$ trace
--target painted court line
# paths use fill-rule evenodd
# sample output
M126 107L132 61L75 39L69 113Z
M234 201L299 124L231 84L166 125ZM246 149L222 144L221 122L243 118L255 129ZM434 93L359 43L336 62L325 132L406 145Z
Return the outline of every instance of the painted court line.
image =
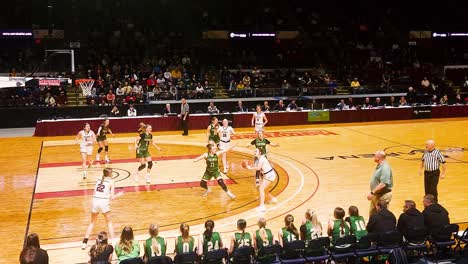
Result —
M168 156L152 157L152 160L155 161L176 160L189 159L193 159L199 156L200 155L181 155L177 156ZM43 163L38 167L43 168L59 167L70 166L79 166L83 163L81 161L77 162L63 162L47 163ZM112 159L111 164L123 163L136 162L136 158L132 158L130 159L121 159L113 160Z
M127 192L153 191L173 189L187 188L198 187L201 182L197 181L195 182L189 182L173 183L161 184L145 185L129 186L116 188L116 192L122 191L126 193ZM65 191L49 192L37 193L34 195L34 199L38 199L57 198L67 197L84 196L93 195L95 189L86 189L84 190L73 190ZM224 184L236 184L235 180L229 179L224 179ZM217 181L213 180L208 182L209 186L217 186Z

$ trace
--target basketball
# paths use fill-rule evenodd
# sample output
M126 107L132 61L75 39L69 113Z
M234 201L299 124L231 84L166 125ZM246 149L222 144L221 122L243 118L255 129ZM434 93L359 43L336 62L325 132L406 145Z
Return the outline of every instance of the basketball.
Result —
M247 168L247 165L252 166L252 162L247 160L243 160L242 162L242 166L243 168Z

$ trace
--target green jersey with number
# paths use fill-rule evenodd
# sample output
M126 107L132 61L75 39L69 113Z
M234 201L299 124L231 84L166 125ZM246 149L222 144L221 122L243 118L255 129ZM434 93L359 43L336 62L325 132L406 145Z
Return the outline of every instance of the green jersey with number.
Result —
M347 222L343 220L334 220L333 228L332 233L332 242L335 243L337 239L346 235L348 235L350 234L350 230ZM343 228L342 226L343 224Z
M153 239L152 237L147 239L145 243L145 255L149 257L161 256L165 256L166 254L166 246L164 238L157 236L158 237L154 237L156 243L155 247L156 245L157 250L155 251L153 248Z
M244 246L252 246L252 241L250 233L247 232L241 233L236 232L234 235L235 236L234 247L237 248Z
M321 236L321 234L320 230L319 230L313 226L312 221L308 220L307 220L303 226L301 227L301 231L305 231L305 239L306 241L316 239Z
M204 173L212 174L216 173L219 169L218 162L218 157L216 154L210 155L210 153L207 154L206 163L206 172Z
M265 229L266 236L264 241L260 234L260 230L257 230L255 234L256 242L258 249L260 249L265 246L268 246L273 244L273 237L272 233L270 229Z
M152 140L153 137L152 134L148 133L142 133L141 135L140 133L140 138L138 143L138 147L139 151L148 151L149 145Z
M218 133L217 134L218 126L215 126L211 124L210 126L210 130L209 139L210 140L214 141L215 143L219 143L220 139Z
M264 156L267 152L267 145L271 143L268 139L264 138L261 140L257 138L251 142L251 145L255 145L256 148L260 148L262 156L263 154Z
M368 231L367 233L365 222L363 217L361 216L350 216L349 218L351 231L356 237L357 240L366 235L367 235Z
M208 239L203 235L203 253L206 253L210 251L217 250L220 248L221 240L220 234L217 232L213 232L211 237L212 238Z
M183 253L192 253L194 249L194 239L191 235L188 240L189 241L184 241L183 237L182 236L178 236L177 238L176 249L176 253L180 254Z
M283 243L286 243L291 242L297 240L298 240L298 236L292 232L288 231L286 226L281 229L282 231L282 237Z

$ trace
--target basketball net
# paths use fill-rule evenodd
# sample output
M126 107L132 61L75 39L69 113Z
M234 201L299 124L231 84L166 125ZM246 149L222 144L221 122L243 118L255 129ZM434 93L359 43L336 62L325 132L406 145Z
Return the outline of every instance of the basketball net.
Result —
M83 96L90 96L91 94L91 90L93 86L94 82L94 79L80 79L76 80L76 82L80 86L82 90Z

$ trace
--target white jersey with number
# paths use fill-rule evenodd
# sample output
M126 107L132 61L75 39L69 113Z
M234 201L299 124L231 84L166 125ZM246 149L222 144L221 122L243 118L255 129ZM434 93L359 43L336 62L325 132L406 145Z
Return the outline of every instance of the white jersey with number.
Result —
M92 213L106 213L110 211L110 196L112 180L108 178L105 178L103 182L99 178L96 183L94 191L94 195L92 205Z
M265 115L264 112L257 113L257 112L252 115L254 115L255 123L255 131L260 132L264 131L263 130L264 124L264 119Z
M263 174L265 179L270 181L274 181L276 178L276 173L273 169L270 163L264 154L259 158L258 163L261 164L261 171Z
M218 128L218 133L220 137L219 147L221 151L222 150L227 149L230 145L230 140L233 133L234 135L234 131L232 127L231 126L227 126L227 127L222 126Z
M88 133L84 130L83 130L79 132L81 137L80 148L80 152L86 153L89 155L91 155L92 154L94 141L92 140L95 138L95 134L91 129Z

